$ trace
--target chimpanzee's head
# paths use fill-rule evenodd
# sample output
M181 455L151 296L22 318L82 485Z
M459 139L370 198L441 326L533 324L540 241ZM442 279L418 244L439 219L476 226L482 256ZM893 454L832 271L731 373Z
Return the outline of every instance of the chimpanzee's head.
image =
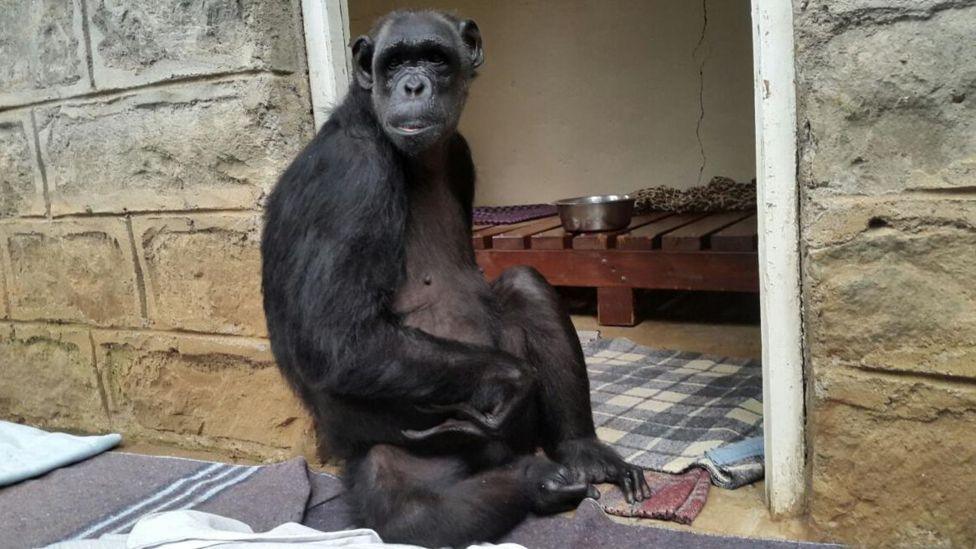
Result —
M383 17L368 35L359 37L352 46L355 78L358 85L371 93L374 112L383 129L396 147L408 155L417 155L455 132L467 95L469 84L484 59L480 31L472 20L461 20L443 13L431 11L398 11Z

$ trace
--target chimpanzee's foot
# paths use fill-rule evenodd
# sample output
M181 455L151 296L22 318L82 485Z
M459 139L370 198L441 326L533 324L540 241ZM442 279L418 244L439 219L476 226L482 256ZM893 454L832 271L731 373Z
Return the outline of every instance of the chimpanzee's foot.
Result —
M651 492L641 468L627 463L613 449L594 438L566 440L558 445L552 457L572 471L577 482L597 484L607 482L615 484L622 490L627 502L641 501L650 497Z
M524 483L532 503L532 509L536 514L545 515L568 511L576 508L585 497L598 498L600 494L593 485L574 478L574 474L566 467L541 456L527 456L518 463L523 475Z

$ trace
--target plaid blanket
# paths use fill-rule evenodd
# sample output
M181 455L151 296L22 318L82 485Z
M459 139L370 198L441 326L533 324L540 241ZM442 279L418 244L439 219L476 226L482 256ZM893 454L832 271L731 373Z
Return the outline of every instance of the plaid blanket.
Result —
M583 344L591 386L594 419L599 437L616 448L628 462L657 471L679 473L704 460L707 451L762 434L762 387L760 362L752 359L736 359L685 352L658 350L640 346L625 338L594 340Z

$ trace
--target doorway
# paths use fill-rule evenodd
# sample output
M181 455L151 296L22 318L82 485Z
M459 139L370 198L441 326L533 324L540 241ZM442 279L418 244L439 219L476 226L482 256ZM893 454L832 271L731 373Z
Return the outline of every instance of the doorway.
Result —
M801 511L805 489L804 392L800 306L800 259L798 247L798 206L796 182L796 122L792 11L791 4L772 0L751 0L751 29L754 150L751 162L756 176L759 254L762 363L766 502L773 516L793 515ZM350 25L361 26L346 0L302 0L313 104L317 126L327 117L329 106L338 102L348 84ZM603 150L602 165L619 168L618 178L634 173L634 157L616 147ZM594 183L596 168L582 169L569 161L561 182L572 185ZM520 20L516 11L541 2L506 3L489 3L496 16ZM393 0L359 1L354 3L355 11L400 7L417 4ZM700 119L691 148L697 167L708 164L706 143L701 140ZM461 11L487 3L446 1L424 3L433 7L447 7ZM572 55L551 59L570 74L579 72ZM539 137L532 143L545 145L554 128L538 125ZM580 25L568 37L571 43L584 34L594 32L594 26ZM513 168L532 169L532 154L515 163ZM542 198L539 188L519 189L529 199ZM721 2L705 0L697 9L704 13ZM564 143L575 145L573 128L564 133ZM604 2L599 2L601 18L614 11ZM492 64L492 36L487 33L488 63ZM669 9L692 9L686 3L670 3ZM642 116L641 109L623 111L623 116ZM620 2L620 7L632 8L649 3ZM693 178L697 183L705 176L702 168ZM597 133L590 137L603 142L608 136ZM495 193L505 191L504 185L491 187ZM572 116L574 105L565 106L567 116ZM682 96L694 106L694 87L690 97ZM715 15L714 7L712 25L722 23ZM684 159L689 147L683 146L680 152ZM685 36L681 38L698 40L701 35ZM566 182L566 174L573 174L573 181ZM538 25L546 19L530 18ZM620 25L634 19L620 18ZM553 177L550 169L543 177ZM472 145L481 154L478 143Z

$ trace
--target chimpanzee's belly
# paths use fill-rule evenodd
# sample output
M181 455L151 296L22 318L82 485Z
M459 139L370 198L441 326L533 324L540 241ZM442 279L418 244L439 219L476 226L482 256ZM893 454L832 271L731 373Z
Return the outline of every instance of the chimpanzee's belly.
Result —
M434 336L470 343L494 346L498 341L498 329L497 316L493 310L493 301L490 288L477 268L472 265L454 265L418 264L408 260L408 275L405 283L397 294L396 310L402 314L404 324L424 331Z
M409 212L405 234L405 256L406 278L396 294L395 308L403 317L404 324L443 338L484 345L495 345L498 341L498 329L491 291L474 260L469 227L465 218L464 209L453 189L459 183L449 180L444 169L437 175L419 176L409 182Z

